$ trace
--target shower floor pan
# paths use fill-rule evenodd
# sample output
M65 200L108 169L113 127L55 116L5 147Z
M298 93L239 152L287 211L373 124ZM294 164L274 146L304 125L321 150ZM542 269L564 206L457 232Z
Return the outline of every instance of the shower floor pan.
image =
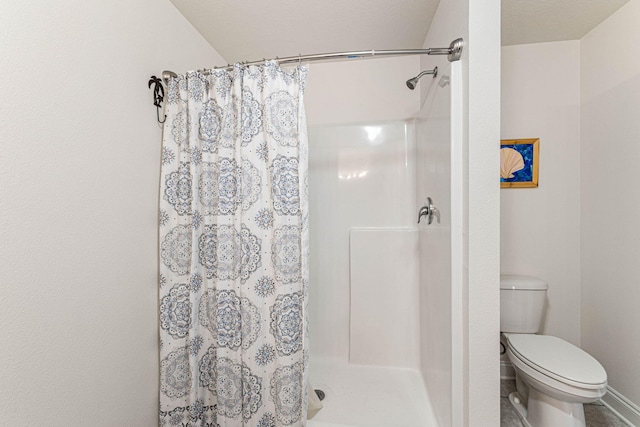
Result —
M313 388L322 390L326 393L322 409L307 423L307 427L437 427L437 423L420 372L411 369L353 365L332 361L316 361L312 359L310 369L310 380Z

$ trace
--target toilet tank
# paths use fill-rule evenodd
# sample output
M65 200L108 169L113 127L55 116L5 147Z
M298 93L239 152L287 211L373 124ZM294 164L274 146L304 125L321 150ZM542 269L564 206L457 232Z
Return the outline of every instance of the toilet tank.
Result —
M517 333L536 333L540 330L545 308L547 285L543 280L534 277L514 275L501 275L500 286L500 328L501 332Z

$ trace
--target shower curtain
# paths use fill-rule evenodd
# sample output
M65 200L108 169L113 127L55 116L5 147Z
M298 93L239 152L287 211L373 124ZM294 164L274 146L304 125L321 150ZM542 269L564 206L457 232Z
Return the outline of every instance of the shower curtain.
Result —
M163 136L159 224L160 280L159 304L160 360L160 426L260 427L303 426L306 422L306 368L308 359L306 316L308 277L308 205L307 182L308 150L303 101L306 67L284 70L276 61L269 61L263 66L234 66L233 71L211 70L208 75L194 71L169 80L167 90L167 105Z

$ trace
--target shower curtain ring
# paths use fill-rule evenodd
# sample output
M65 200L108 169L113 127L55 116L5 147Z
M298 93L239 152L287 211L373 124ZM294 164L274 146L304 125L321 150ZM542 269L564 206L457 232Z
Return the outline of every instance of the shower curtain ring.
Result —
M299 52L298 65L301 66L301 55Z

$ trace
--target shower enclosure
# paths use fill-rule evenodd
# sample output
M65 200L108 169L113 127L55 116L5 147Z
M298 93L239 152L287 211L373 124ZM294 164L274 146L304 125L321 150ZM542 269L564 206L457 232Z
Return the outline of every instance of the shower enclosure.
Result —
M455 63L439 63L438 76L423 76L420 108L404 119L363 123L309 126L310 262L310 379L313 386L325 392L324 408L308 423L310 427L341 426L387 427L392 426L451 426L453 369L453 355L456 308L453 304L452 261L456 249L451 230L452 211L460 188L452 192L452 178L458 171L451 154L455 152L455 124L457 86ZM441 213L440 222L417 221L419 208L423 206L429 195ZM396 90L409 91L400 80ZM407 69L406 79L415 71Z

